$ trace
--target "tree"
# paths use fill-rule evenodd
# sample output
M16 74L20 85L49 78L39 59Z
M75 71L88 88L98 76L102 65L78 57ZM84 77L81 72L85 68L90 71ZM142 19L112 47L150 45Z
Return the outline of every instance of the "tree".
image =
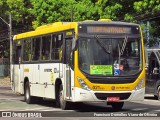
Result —
M79 21L89 19L94 19L95 16L96 18L96 9L93 2L89 0L54 0L49 0L45 1L43 0L39 0L39 2L36 1L38 0L31 0L31 2L33 6L32 11L32 13L35 17L35 21L34 19L33 24L34 28L40 25L42 25L48 23L52 23L58 21L64 21L68 22L71 21L71 6L73 9L73 15L74 21Z
M156 38L159 38L160 29L159 22L160 19L153 15L156 14L158 11L160 15L160 0L139 0L141 1L134 2L134 6L133 7L135 11L135 13L138 13L135 15L135 19L139 19L140 21L144 21L144 23L147 22L143 20L147 19L146 20L148 19L150 21L150 25L149 29L150 33L150 40L148 44L150 47L156 45L154 44L159 43L159 39ZM146 33L144 33L144 38L146 38ZM152 17L154 17L154 20L152 20ZM145 26L144 28L146 28ZM145 25L146 27L146 24Z
M113 1L105 0L98 0L96 3L96 4L98 7L98 13L101 19L102 17L102 19L105 18L115 20L117 20L117 16L120 12L121 9L122 11L122 5L118 2L116 2L112 0Z
M31 30L41 25L47 24L55 22L60 21L68 22L71 21L71 8L73 8L73 20L75 21L92 20L107 19L111 19L116 21L118 20L122 21L137 22L144 18L148 15L152 16L155 12L160 11L160 0L127 0L114 0L46 0L48 1L40 0L27 0L1 0L0 3L0 16L4 18L6 20L8 20L8 13L11 12L12 16L13 24L13 28L16 34L17 33L18 33ZM0 30L6 29L6 25L0 23ZM159 36L158 34L154 34L158 29L158 28L150 31L154 31L153 36ZM158 24L157 20L154 24L156 25Z
M8 12L11 12L13 23L13 29L15 25L16 29L16 32L22 32L27 30L25 29L31 29L31 20L33 20L31 16L30 10L31 10L32 5L30 4L30 0L6 0L6 3L8 7L8 11L6 12L8 15Z
M31 10L31 14L36 17L35 18L33 22L32 23L34 28L36 28L38 26L45 24L52 23L56 21L69 21L70 11L70 5L72 5L73 0L67 0L69 1L61 0L49 0L45 1L43 0L39 0L37 3L37 0L31 0L31 5L32 3L33 7Z

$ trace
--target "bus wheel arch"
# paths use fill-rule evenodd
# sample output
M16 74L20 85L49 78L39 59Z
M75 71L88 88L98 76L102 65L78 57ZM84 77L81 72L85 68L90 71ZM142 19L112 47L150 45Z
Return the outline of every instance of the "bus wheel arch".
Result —
M71 102L65 100L64 97L64 93L62 84L61 84L59 92L59 96L60 104L61 109L66 110L70 108L71 104Z
M64 90L62 82L60 79L57 79L55 84L56 96L56 106L59 107L64 110L68 109L70 106L70 102L66 101L64 98L64 91L62 90Z

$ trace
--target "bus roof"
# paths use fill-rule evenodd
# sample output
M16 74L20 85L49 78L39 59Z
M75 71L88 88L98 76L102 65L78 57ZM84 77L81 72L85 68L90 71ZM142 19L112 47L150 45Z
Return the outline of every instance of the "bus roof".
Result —
M13 40L17 40L20 39L27 38L35 36L44 35L42 34L47 34L55 32L67 30L76 28L78 24L91 24L89 25L98 24L107 24L122 25L134 26L137 25L137 26L139 25L134 23L120 22L116 21L112 21L108 19L104 19L97 21L91 20L87 20L79 22L57 22L50 24L45 25L38 27L33 31L22 33L14 36Z
M78 23L74 22L56 22L52 24L49 24L38 27L33 31L23 33L15 35L13 39L14 40L16 40L30 37L37 36L45 34L47 34L60 31L71 29L73 29L77 26L76 24Z

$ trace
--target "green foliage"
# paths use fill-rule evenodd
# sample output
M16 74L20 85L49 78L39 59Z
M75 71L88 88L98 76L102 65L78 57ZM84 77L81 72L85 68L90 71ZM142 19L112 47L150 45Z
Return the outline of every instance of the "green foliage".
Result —
M124 19L127 21L134 21L134 19L132 15L127 13L127 15L126 13Z
M8 9L6 4L6 0L0 0L0 10L1 8L0 12L0 16L5 19L6 18L5 14L6 15L5 11Z
M40 25L56 22L54 21L69 21L70 17L70 8L74 1L72 0L64 1L66 0L47 0L49 1L39 0L37 3L37 0L31 0L31 2L33 6L32 11L31 9L31 13L34 17L35 15L35 20L33 22L33 26L34 28Z
M158 10L160 10L160 0L140 0L142 1L134 2L134 4L133 8L139 13L145 13L145 14L150 12L154 12Z
M1 0L0 2L0 6L1 12L0 10L0 15L5 21L9 22L8 16L9 18L9 14L10 12L12 16L12 20L13 30L14 28L13 33L14 33L25 31L27 31L32 28L30 20L31 21L32 19L30 10L32 6L31 7L30 0ZM3 28L3 26L7 26L6 25L2 25L2 28L0 26L0 32Z
M117 19L117 15L122 8L122 5L118 3L113 2L115 1L110 2L107 0L103 0L105 1L99 1L97 2L98 8L98 13L100 16L100 18L104 19L102 18L106 18L116 20Z
M144 17L144 19L146 15L150 16L151 18L152 16L153 15L158 12L160 12L160 0L140 0L135 2L134 3L133 7L134 9L136 14L132 14L135 16L137 16L137 18ZM158 39L157 38L159 37L160 29L158 28L160 24L159 25L159 21L158 19L155 19L156 17L156 15L154 19L156 20L154 21L150 20L150 25L149 29L150 35L150 39L148 44L150 47L153 46L157 43L159 43ZM146 30L144 33L144 38L147 38L146 34ZM144 28L146 29L146 25L147 27L146 23Z
M121 21L138 22L137 20L142 17L143 17L147 14L152 15L158 11L160 11L160 0L106 0L37 0L0 0L0 17L4 18L7 22L8 20L8 15L10 11L12 15L12 17L13 29L18 33L24 31L28 31L32 28L35 28L41 25L47 24L55 22L60 21L68 22L71 21L71 11L73 11L73 21L93 20L106 19L111 19L117 21ZM153 39L160 36L159 35L159 28L156 26L159 26L159 19L151 24L150 30L152 35L153 35ZM3 29L5 25L2 23L0 23L0 30L4 30ZM145 23L142 29L147 27Z
M33 4L32 13L35 17L36 16L35 20L33 22L33 26L36 27L40 25L42 25L48 23L52 23L56 21L67 21L65 22L71 21L71 8L73 8L73 15L74 21L79 21L87 19L94 19L96 16L96 8L94 7L94 3L93 3L89 0L82 0L78 1L72 0L50 0L46 1L42 0L38 0L40 1L38 3L37 0L31 0L32 6Z
M89 0L82 0L75 2L73 5L73 10L74 18L73 16L74 21L78 21L89 20L93 20L97 19L98 15L97 10L98 9L94 4L94 3Z
M13 16L13 20L17 20L15 21L20 22L21 18L22 20L23 14L25 11L24 4L24 0L6 0L7 6L8 4L9 11L6 13L11 12L12 16Z

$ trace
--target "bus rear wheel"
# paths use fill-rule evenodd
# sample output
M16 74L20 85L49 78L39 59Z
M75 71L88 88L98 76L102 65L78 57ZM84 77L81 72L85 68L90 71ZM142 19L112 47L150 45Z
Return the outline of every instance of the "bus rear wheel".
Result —
M160 102L160 87L159 85L158 90L157 98Z
M121 110L124 104L124 102L114 102L112 103L111 104L113 109L116 110Z
M69 102L64 99L64 94L63 87L64 86L60 85L59 94L59 101L61 109L66 110L67 108L68 110L70 106L70 102Z
M25 95L24 93L25 100L27 104L31 104L33 102L33 98L30 93L30 87L29 82L26 82L25 87Z

